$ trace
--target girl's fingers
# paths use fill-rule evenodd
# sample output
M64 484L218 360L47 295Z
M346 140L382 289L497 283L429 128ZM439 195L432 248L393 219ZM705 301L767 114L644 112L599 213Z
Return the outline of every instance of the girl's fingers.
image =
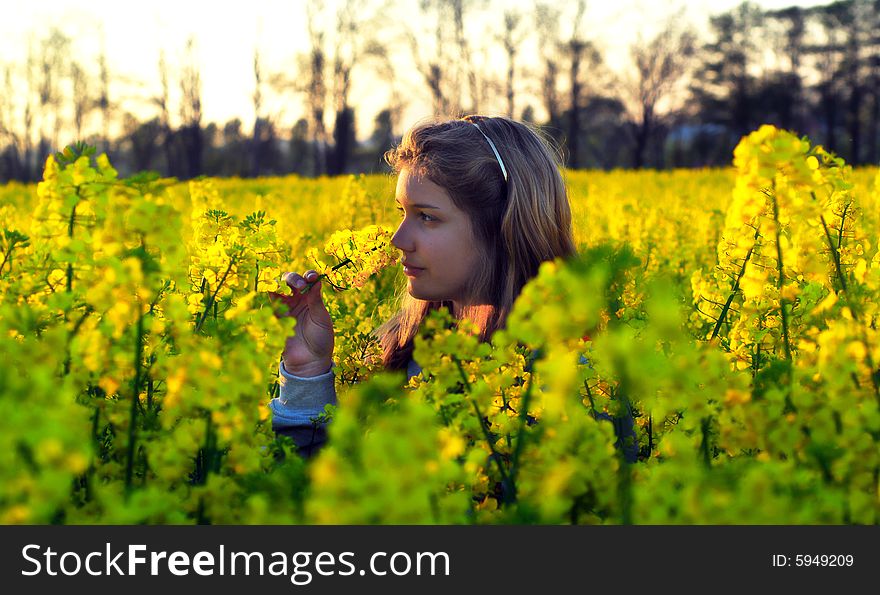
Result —
M285 280L289 287L297 291L301 291L307 287L307 283L303 277L297 273L293 272L285 274Z
M320 275L317 271L313 270L306 271L304 275L300 275L294 272L285 273L283 278L287 285L296 293L301 295L307 293L309 289L317 283L320 279Z

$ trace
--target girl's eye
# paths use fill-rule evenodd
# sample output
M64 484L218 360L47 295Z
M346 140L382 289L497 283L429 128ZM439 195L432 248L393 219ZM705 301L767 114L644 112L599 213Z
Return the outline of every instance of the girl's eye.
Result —
M436 221L436 218L423 212L419 212L419 216L423 221L428 222L432 222ZM405 209L397 205L396 210L403 216L405 212Z

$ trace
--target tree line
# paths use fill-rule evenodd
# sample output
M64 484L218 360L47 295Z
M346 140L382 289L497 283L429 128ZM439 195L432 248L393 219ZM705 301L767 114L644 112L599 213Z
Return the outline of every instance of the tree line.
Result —
M197 176L326 175L384 170L381 157L408 124L401 121L408 102L417 101L414 80L437 114L501 113L540 125L562 146L565 165L575 168L669 168L726 165L739 138L764 122L804 134L855 164L878 164L880 145L880 0L844 0L818 7L765 10L747 1L727 12L710 17L707 30L696 32L679 12L653 35L631 43L626 70L613 71L594 35L603 24L591 21L584 0L564 4L538 1L528 8L492 9L485 0L418 0L419 19L403 28L395 15L401 5L389 0L343 0L331 6L320 0L309 0L302 16L308 49L298 54L293 72L270 72L259 49L253 52L252 121L204 122L201 76L193 40L189 39L173 65L163 51L157 59L159 89L115 96L121 77L111 72L105 50L87 63L78 56L72 39L56 28L31 43L25 64L6 64L0 101L0 180L39 180L45 156L74 140L85 140L110 153L119 170L130 172L152 170L183 179ZM352 91L355 77L366 77L387 91L387 103L374 120L369 138L357 139L355 133L360 107ZM283 126L279 102L300 107L300 116L292 127ZM477 15L491 13L493 25L477 35L467 29ZM135 105L153 117L139 118L123 106Z

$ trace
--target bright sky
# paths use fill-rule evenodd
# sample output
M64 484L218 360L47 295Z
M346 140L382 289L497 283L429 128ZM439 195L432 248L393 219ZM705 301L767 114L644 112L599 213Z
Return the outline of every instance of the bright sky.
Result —
M171 70L172 86L176 90L175 69L181 62L187 38L194 36L201 70L203 121L223 123L235 117L241 118L247 131L253 119L253 57L256 46L260 49L267 71L295 73L296 54L307 49L305 13L306 0L203 0L42 0L38 2L7 0L0 26L0 67L24 62L30 38L40 39L55 25L73 39L77 57L96 75L96 59L103 40L115 79L110 91L125 110L149 118L156 113L145 98L158 94L158 55L164 49ZM686 5L685 16L698 30L706 30L708 14L720 13L739 4L739 0L620 0L598 2L588 1L584 34L602 46L606 61L613 67L626 62L628 45L640 33L647 37L669 15ZM375 114L387 103L388 89L368 73L355 73L352 96L357 101L359 138L370 134ZM400 83L408 101L403 126L431 113L431 103L426 87L412 67L410 48L404 44L395 46L404 66ZM483 0L486 8L465 25L471 40L486 39L507 6L518 5L528 11L534 0ZM389 24L389 36L407 23L419 23L418 0L400 0ZM303 115L300 102L289 95L282 104L277 101L266 106L287 126ZM757 4L766 8L828 4L830 0L757 0ZM335 6L337 0L328 0L328 6ZM526 57L531 46L522 47ZM502 105L486 108L501 110Z

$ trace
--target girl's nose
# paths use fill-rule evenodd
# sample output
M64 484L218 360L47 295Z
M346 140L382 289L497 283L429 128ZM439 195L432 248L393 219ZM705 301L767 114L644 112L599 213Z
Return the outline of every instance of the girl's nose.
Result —
M404 222L401 222L391 240L392 245L402 251L407 252L412 250L411 240L406 232Z

